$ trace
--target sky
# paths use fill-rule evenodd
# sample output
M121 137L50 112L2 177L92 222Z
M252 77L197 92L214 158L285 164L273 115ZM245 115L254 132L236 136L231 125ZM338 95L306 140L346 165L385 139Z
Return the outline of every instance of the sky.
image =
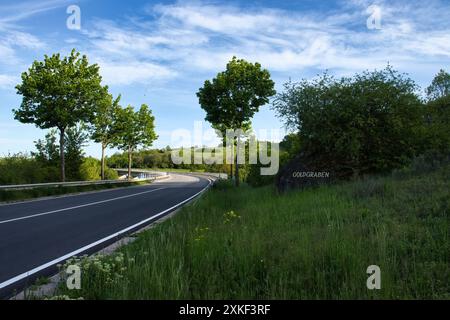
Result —
M335 76L348 76L360 71L384 68L388 63L401 72L405 72L423 89L430 83L440 68L450 70L450 0L418 1L414 0L374 1L359 0L337 1L297 0L289 1L261 0L239 1L154 1L137 0L119 1L95 0L46 0L34 1L0 0L0 156L12 153L34 151L34 141L44 137L45 132L31 124L22 124L14 120L12 109L20 107L21 97L16 94L15 86L20 82L20 74L28 69L34 60L42 60L45 54L59 53L66 55L74 48L87 56L90 62L99 64L103 80L114 96L122 95L122 106L130 104L137 107L144 103L148 104L156 117L156 130L159 138L153 145L159 148L172 144L171 132L181 129L193 130L195 121L204 121L205 114L199 105L196 93L206 79L211 79L222 70L233 56L262 64L271 74L278 92L288 80L310 79L326 70ZM253 129L283 129L283 124L268 104L262 107L253 120ZM66 9L75 4L80 10L80 28L67 27L73 12ZM101 149L97 144L90 142L85 154L98 157ZM204 128L210 128L205 121Z

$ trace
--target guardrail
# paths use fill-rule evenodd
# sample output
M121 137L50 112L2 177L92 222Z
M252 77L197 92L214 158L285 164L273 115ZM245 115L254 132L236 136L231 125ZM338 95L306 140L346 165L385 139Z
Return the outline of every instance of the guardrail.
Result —
M109 184L116 184L133 182L146 181L150 181L154 180L167 178L169 177L168 173L164 172L158 173L142 172L143 176L137 179L129 180L125 179L115 180L108 180L86 181L63 182L49 183L26 184L16 185L1 185L0 190L22 190L38 188L45 187L57 187L80 186L94 185ZM139 172L138 170L134 173Z
M201 175L210 177L218 179L227 179L228 177L229 176L225 173L216 173L198 172L190 172L186 174L199 175Z

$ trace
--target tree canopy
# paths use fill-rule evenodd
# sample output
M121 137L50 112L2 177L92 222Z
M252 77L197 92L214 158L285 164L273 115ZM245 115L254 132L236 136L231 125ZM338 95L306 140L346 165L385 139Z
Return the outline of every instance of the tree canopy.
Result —
M430 86L426 90L428 98L432 100L444 97L450 95L450 74L442 69L441 69L437 75L434 78Z
M128 169L129 179L131 176L131 168L132 152L140 146L146 147L150 147L152 144L158 137L155 132L155 125L154 121L155 119L150 109L146 104L142 104L139 110L135 111L133 107L129 106L125 108L120 108L117 113L116 126L114 130L117 132L117 136L114 142L114 145L128 152Z
M91 121L97 101L103 99L107 88L101 85L101 78L98 65L90 65L86 56L82 56L73 49L69 56L62 58L59 53L51 56L45 55L44 61L35 61L27 72L21 74L22 83L16 86L17 91L23 98L19 109L13 111L16 119L24 123L33 123L38 127L43 129L52 128L58 128L60 135L61 169L61 181L65 180L64 134L67 129L75 126L78 122L83 121L87 122Z
M251 119L261 106L269 102L269 98L275 94L274 83L271 79L269 71L262 68L259 63L251 63L244 60L233 57L231 61L227 64L225 71L218 73L216 77L212 81L206 80L203 87L198 90L197 95L201 106L206 112L206 116L205 120L209 121L214 127L222 131L229 129L241 129L245 130L244 126L248 126ZM239 167L236 162L236 184L239 184Z
M423 130L423 106L417 94L417 87L412 80L388 66L385 70L369 72L367 71L350 78L335 79L327 74L311 81L304 80L298 83L289 82L285 84L285 90L276 97L273 107L288 128L297 130L302 151L312 158L323 162L332 170L347 170L355 174L384 171L401 166L414 156L420 149Z

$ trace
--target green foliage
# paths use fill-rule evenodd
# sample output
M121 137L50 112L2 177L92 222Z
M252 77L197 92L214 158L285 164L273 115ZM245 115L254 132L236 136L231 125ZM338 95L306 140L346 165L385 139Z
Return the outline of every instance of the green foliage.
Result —
M426 106L427 113L426 150L437 152L445 155L450 155L450 95L448 95L429 101Z
M74 181L79 180L83 180L80 173L81 166L83 162L84 154L83 148L85 147L88 140L89 135L85 130L85 126L79 125L68 129L65 136L65 144L64 148L66 156L66 161L67 167L66 171L67 179Z
M129 106L123 109L119 109L117 113L116 126L117 138L114 142L114 145L126 151L130 150L133 151L139 146L148 147L152 145L153 141L157 139L158 137L154 131L155 127L154 121L155 119L147 105L142 104L140 109L135 112L133 107Z
M28 155L22 154L16 154L1 158L0 159L0 185L23 184L54 182L58 180L58 167L48 167L41 161Z
M329 166L330 171L348 170L355 175L367 173L382 172L406 165L413 157L422 151L424 127L423 122L424 108L416 93L417 88L413 81L389 67L383 70L357 74L352 78L335 79L326 74L319 78L311 81L304 80L298 83L289 82L285 84L285 90L277 96L273 106L279 116L284 120L287 127L297 130L301 150L314 159L318 159Z
M105 89L101 87L101 79L98 65L89 65L86 55L80 58L80 54L73 49L70 56L62 58L57 54L50 56L45 56L44 61L35 61L27 72L22 73L22 83L17 86L17 93L23 96L22 104L18 110L14 110L15 118L21 122L32 123L43 129L57 127L59 130L74 126L81 120L89 121L97 101L102 95Z
M38 139L40 140L35 141L35 146L38 152L31 152L31 155L39 162L48 166L52 166L56 167L60 160L60 151L59 146L57 143L56 130L52 128L45 136L44 140Z
M66 156L66 162L67 168L66 172L68 180L74 181L82 179L80 175L80 167L83 161L84 155L83 148L86 144L88 136L84 125L80 125L73 127L66 130L64 142L64 148ZM57 170L60 159L60 152L59 145L55 142L57 141L56 134L57 134L56 130L51 130L45 135L44 141L40 139L34 143L38 152L32 152L32 156L44 167L48 168L49 172L56 172ZM49 180L54 181L53 175ZM43 181L35 181L37 183Z
M131 177L132 155L133 151L140 146L146 147L150 147L152 144L158 137L155 132L155 126L154 121L155 119L147 105L142 104L140 109L135 112L133 107L129 106L123 109L121 108L117 110L117 115L114 129L117 134L113 144L123 150L128 152L128 176Z
M299 138L298 134L294 133L293 133L286 135L280 143L279 145L280 149L281 152L286 154L289 158L293 157L298 154L301 150L300 138Z
M35 61L27 72L22 73L22 83L16 86L17 91L23 98L19 109L13 110L16 120L25 123L33 123L40 128L44 129L51 128L57 128L60 133L60 151L63 151L65 129L74 127L80 121L89 122L92 118L97 102L103 98L107 88L101 86L101 79L98 65L89 65L86 55L82 57L73 49L68 57L61 58L59 53L51 56L45 56L44 61ZM61 152L61 179L65 181L65 173L64 152Z
M206 80L203 88L200 88L197 94L201 107L207 112L206 119L214 125L221 125L228 129L231 128L235 129L241 128L243 124L249 121L262 105L268 103L269 97L275 94L274 83L270 78L270 74L266 69L261 70L261 65L258 63L253 64L244 60L235 57L227 64L226 71L220 73L212 81Z
M106 168L105 171L105 179L108 180L117 180L119 177L118 173L114 169L108 168Z
M225 71L218 74L212 81L207 80L197 93L201 107L205 110L206 114L205 120L209 121L215 128L223 132L227 129L245 129L244 127L249 125L251 119L261 106L269 102L269 98L275 94L274 83L270 77L270 73L266 70L261 68L259 63L251 63L244 60L234 57L227 65ZM236 184L239 184L239 167L236 162Z
M91 138L96 142L101 144L102 151L101 156L101 175L102 179L105 179L105 150L108 146L113 144L119 138L117 130L117 116L120 111L120 107L119 103L122 96L120 96L115 99L110 94L106 94L104 98L100 100L96 107L95 114L91 123L91 130L92 134Z
M100 161L94 158L90 157L86 158L84 158L82 163L80 167L80 177L82 181L100 180L101 176L101 168Z
M247 168L248 173L246 177L246 182L250 185L254 187L259 187L273 184L275 180L275 175L261 175L261 168L268 166L262 164L260 160L256 164L252 164L248 165L248 170ZM258 161L259 159L259 155L261 151L269 156L270 156L272 152L271 143L267 142L267 143L258 142L257 147L258 157ZM284 164L280 161L280 165Z
M108 94L97 103L95 111L94 116L91 122L91 128L92 135L91 137L95 142L100 143L106 147L111 144L117 139L117 135L115 123L117 118L120 107L119 103L122 96L119 96L115 99L113 99L112 95Z
M438 73L433 80L431 85L426 89L427 95L429 100L432 100L444 97L450 95L450 74L442 69Z

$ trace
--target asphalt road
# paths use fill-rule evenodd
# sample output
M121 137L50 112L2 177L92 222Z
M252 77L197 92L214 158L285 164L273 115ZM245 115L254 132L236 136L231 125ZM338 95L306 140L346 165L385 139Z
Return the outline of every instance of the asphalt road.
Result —
M143 186L124 188L56 198L23 202L5 205L0 205L0 298L31 283L37 276L49 274L56 264L65 261L69 256L93 252L115 241L122 236L164 216L190 200L197 195L209 185L209 180L202 177L172 174L171 178Z

